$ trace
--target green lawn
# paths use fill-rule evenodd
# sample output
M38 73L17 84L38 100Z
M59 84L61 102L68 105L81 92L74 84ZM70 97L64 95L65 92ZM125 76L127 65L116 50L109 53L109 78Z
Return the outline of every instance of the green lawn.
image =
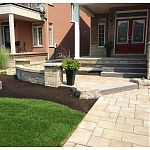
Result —
M71 109L62 105L44 101L40 100L22 99L21 100L14 98L0 98L0 146L9 146L7 147L16 146L31 146L29 147L44 146L48 147L51 146L62 146L63 142L75 128L79 123L84 116L84 114L80 112Z

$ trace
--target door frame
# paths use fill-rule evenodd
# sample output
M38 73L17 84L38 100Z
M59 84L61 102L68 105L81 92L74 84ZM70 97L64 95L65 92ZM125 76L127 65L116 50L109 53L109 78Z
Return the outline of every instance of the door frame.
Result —
M115 23L114 38L114 45L113 54L117 56L122 55L128 55L126 56L131 55L146 55L146 51L147 39L148 22L149 10L147 9L142 9L138 10L134 10L120 11L116 11L115 14ZM134 19L138 18L136 19L141 18L146 18L146 22L145 26L146 24L145 29L146 27L145 34L145 42L144 53L142 54L116 54L115 47L116 38L117 26L117 22L116 24L118 18L119 19ZM147 12L147 16L142 16L128 17L117 17L116 15L119 13L136 12L142 12L145 11Z

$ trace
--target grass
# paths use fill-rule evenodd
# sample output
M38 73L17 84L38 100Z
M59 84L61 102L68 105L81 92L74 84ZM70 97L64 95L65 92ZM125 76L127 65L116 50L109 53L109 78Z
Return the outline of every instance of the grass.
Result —
M0 48L0 70L4 70L8 68L9 62L9 50L8 50L4 48Z
M84 116L84 114L80 112L71 109L62 105L44 101L40 100L25 99L7 98L0 98L0 146L15 147L20 147L24 146L33 147L31 146L38 147L36 146L40 147L47 146L45 147L56 146L62 146L62 145L64 141L75 128L79 123Z

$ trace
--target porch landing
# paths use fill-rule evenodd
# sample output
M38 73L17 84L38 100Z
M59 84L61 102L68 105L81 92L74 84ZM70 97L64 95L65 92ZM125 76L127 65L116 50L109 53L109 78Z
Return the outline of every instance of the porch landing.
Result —
M77 97L78 96L81 99L98 99L100 96L105 95L116 93L124 91L128 91L130 90L137 89L138 88L138 84L130 82L128 81L131 79L125 78L117 78L109 77L107 78L99 76L87 75L76 75L75 85L72 88L72 89ZM66 77L64 74L63 79L64 83L63 86L66 86Z

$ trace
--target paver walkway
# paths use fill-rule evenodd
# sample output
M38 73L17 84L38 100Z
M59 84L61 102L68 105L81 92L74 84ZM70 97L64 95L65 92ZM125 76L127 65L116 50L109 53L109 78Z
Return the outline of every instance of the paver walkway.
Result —
M150 89L146 88L144 89L137 89L129 91L122 92L101 97L98 100L91 109L81 122L77 128L70 137L64 145L64 147L71 147L86 146L95 147L108 146L113 147L117 146L122 147L139 147L150 146L150 93Z

